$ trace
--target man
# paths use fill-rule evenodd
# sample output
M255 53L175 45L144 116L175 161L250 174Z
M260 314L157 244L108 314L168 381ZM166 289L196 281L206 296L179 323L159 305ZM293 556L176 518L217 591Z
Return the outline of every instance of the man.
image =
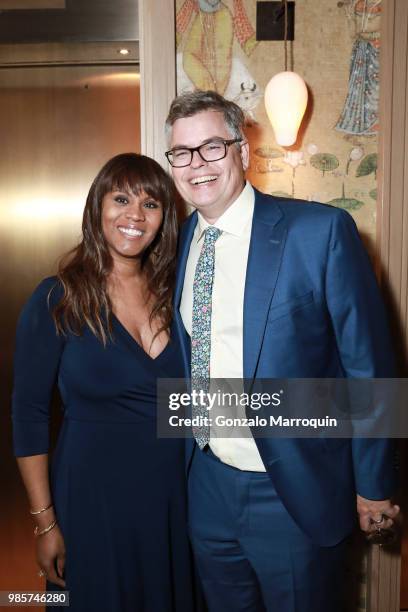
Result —
M244 116L238 106L214 92L195 92L182 95L173 101L166 124L171 149L167 152L178 191L196 210L182 228L175 299L175 317L184 352L186 372L191 378L291 378L392 377L391 351L383 307L370 265L351 217L342 210L320 204L274 198L258 192L243 178L250 155L243 131ZM188 439L187 458L189 472L190 524L193 546L210 612L270 611L283 612L333 612L338 609L345 539L354 527L357 507L361 528L367 532L389 527L399 510L389 499L395 487L391 446L386 440L237 438L219 439L204 427L194 430L196 441Z

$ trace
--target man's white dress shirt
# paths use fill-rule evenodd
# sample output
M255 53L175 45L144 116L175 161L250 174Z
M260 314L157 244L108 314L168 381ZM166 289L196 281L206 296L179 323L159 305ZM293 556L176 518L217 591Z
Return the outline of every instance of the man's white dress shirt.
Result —
M243 379L243 308L246 272L254 208L255 196L252 186L247 182L242 192L217 221L214 226L223 231L215 244L215 267L212 298L211 341L210 374L211 378L235 379ZM216 429L211 428L210 446L215 455L223 462L242 470L266 471L249 428L245 431L245 437L218 437ZM180 309L183 323L190 337L192 330L193 285L195 270L203 243L203 233L209 225L198 211L198 221L191 244L187 263ZM240 416L244 415L243 408Z

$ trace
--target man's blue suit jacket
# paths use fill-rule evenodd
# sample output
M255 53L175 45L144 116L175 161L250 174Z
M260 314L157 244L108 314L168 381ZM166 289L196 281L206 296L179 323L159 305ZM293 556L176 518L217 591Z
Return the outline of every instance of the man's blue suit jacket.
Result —
M243 364L244 378L285 378L390 377L394 375L392 351L383 304L370 263L351 216L343 210L321 204L271 197L255 190L255 204L245 284L243 324ZM351 531L356 521L356 492L364 497L375 500L389 498L395 490L396 480L393 465L393 445L387 440L357 439L286 439L257 438L256 443L265 466L284 505L301 528L317 543L324 546L335 545ZM198 216L195 211L186 221L181 231L175 297L175 321L182 347L186 376L190 377L190 339L184 328L179 311L187 258ZM190 462L195 442L187 439L187 466Z

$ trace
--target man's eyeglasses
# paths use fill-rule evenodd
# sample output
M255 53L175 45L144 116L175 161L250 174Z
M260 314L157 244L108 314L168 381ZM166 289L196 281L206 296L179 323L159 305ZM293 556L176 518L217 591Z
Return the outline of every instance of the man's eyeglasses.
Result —
M176 147L166 152L165 154L171 166L179 168L189 166L192 161L194 152L197 151L202 160L208 162L217 161L226 157L229 146L242 141L242 138L230 139L232 140L215 139L193 148L183 147Z

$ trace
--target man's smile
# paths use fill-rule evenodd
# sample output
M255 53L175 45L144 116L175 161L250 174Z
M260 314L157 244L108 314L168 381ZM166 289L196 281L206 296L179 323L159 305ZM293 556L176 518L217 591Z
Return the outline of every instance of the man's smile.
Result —
M213 182L219 178L215 175L205 175L207 176L196 177L190 180L191 185L199 185L206 184L212 182Z

